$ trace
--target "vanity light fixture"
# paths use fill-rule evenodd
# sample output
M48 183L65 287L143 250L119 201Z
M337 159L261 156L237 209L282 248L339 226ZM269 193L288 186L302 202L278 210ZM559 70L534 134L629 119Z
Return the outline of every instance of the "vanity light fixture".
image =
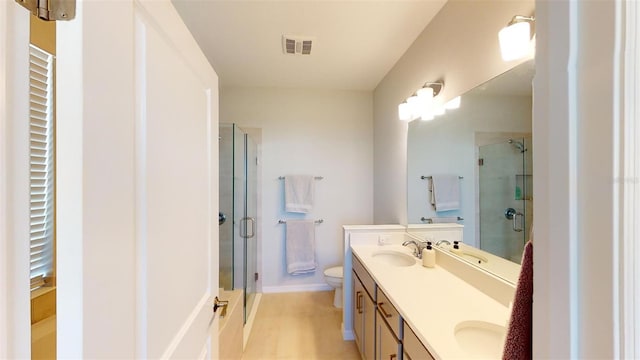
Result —
M438 115L436 109L437 109L437 105L442 100L436 97L440 94L444 87L444 82L428 82L417 92L425 94L421 103L420 116L421 120L426 121L433 120L436 115Z
M399 119L403 121L409 121L413 120L412 117L413 113L411 107L409 103L405 101L398 106Z
M536 19L532 16L529 17L520 15L516 15L511 20L506 27L500 30L498 34L502 59L505 61L512 61L526 56L531 50L531 25Z
M430 87L424 86L415 93L418 95L419 101L419 117L423 120L428 120L433 119L433 115L431 113L432 104L434 99L434 89Z
M420 118L426 121L433 120L435 116L443 115L447 109L457 109L460 105L460 97L455 98L445 104L443 99L437 97L442 91L445 83L441 82L430 82L426 83L410 97L398 106L398 115L400 120L405 121L411 121Z
M420 100L417 94L415 94L407 98L407 102L411 111L411 119L409 120L413 120L420 116Z

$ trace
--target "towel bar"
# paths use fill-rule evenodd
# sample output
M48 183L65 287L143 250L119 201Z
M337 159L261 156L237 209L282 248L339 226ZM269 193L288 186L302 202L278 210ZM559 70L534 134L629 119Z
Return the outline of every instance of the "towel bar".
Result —
M423 217L420 219L422 222L433 223L433 218L429 218ZM464 218L460 217L457 217L457 221L464 221Z
M422 180L427 179L432 179L432 176L424 176L424 175L420 177ZM465 177L461 176L458 176L459 179L463 179Z
M314 221L316 224L320 224L324 222L324 220L323 219L319 219ZM284 220L280 219L279 221L278 219L278 224L284 224L288 221Z
M321 176L315 176L314 179L317 180L321 180L324 178ZM284 180L285 178L285 176L279 176L278 179L280 180Z

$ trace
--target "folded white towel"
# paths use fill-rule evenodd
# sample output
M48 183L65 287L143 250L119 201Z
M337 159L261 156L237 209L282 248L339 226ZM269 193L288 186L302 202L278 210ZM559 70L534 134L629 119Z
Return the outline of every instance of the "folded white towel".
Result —
M307 213L311 211L313 207L314 197L314 177L306 175L287 175L284 180L285 192L285 211L290 212L303 213Z
M292 275L299 275L314 272L317 266L315 255L315 224L314 220L287 220L286 225L286 254L287 272Z
M435 223L433 224L440 223L455 223L459 222L458 217L434 217L432 218L431 219L431 223Z
M443 211L458 210L460 206L459 177L456 175L444 174L442 175L433 175L431 183L431 202L434 206L436 211Z

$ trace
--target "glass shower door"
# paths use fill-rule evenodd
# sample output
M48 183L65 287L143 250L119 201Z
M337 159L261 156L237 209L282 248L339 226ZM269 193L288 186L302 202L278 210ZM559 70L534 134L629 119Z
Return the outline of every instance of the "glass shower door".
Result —
M249 135L245 133L245 196L245 220L243 226L245 227L244 234L244 252L245 281L244 285L245 299L245 322L252 308L255 299L257 279L258 274L257 267L257 196L257 178L258 174L257 167L257 145Z
M244 131L234 124L220 124L219 139L220 158L219 189L220 223L219 227L220 243L220 287L227 290L244 289L244 317L245 323L253 305L257 289L257 223L258 175L257 160L258 154L256 142Z
M480 248L494 254L518 263L520 262L524 245L528 239L532 213L532 177L530 139L518 138L495 144L484 145L479 147L479 222Z

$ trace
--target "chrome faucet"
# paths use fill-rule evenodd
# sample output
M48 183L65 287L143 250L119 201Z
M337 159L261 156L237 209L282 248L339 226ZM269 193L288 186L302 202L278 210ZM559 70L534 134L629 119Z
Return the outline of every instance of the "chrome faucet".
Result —
M451 245L451 242L447 240L443 240L445 239L441 240L438 240L435 245L438 246L439 246L444 243L448 245Z
M405 246L412 244L415 246L413 253L414 256L420 259L422 259L422 250L426 248L427 247L427 243L414 240L408 240L404 242L403 241L402 245Z

